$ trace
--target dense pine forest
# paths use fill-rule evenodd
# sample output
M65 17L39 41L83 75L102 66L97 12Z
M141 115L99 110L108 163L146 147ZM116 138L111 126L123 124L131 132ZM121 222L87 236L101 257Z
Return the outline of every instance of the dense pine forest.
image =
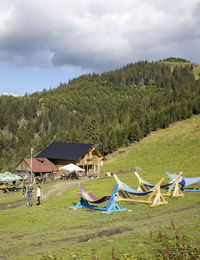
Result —
M120 147L139 141L142 137L147 136L150 132L160 128L166 128L170 123L185 119L200 113L200 78L194 76L194 64L180 60L173 59L160 62L151 62L143 61L128 65L120 69L100 74L95 74L84 75L72 80L65 84L61 84L58 88L19 97L7 96L0 96L0 171L8 170L12 170L23 156L30 156L30 148L35 146L34 156L42 150L53 141L91 143L95 144L103 154L107 154L116 150ZM181 62L181 65L177 65L170 66L170 61Z

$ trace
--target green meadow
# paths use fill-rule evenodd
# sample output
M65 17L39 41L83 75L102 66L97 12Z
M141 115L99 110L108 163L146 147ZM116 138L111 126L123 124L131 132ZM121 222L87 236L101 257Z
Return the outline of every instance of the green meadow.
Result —
M153 208L148 205L131 202L117 202L121 208L127 208L127 211L108 214L102 214L96 210L82 209L72 210L68 207L77 203L79 199L77 195L78 187L74 181L74 186L70 187L60 196L55 195L60 191L55 189L50 197L42 201L42 207L36 207L36 199L34 194L34 205L30 208L26 208L21 192L16 192L5 194L0 194L0 259L104 259L200 259L200 192L185 192L184 198L166 198L168 204ZM148 182L156 184L161 178L165 178L164 182L168 183L168 178L165 172L176 173L183 172L184 177L200 177L200 116L195 116L190 119L173 124L169 128L154 132L137 143L114 153L108 157L101 169L101 177L97 179L91 179L82 185L94 193L98 198L109 192L115 183L114 177L104 177L105 172L117 173L121 181L136 189L138 184L137 179L131 169L137 168L141 177ZM64 181L55 181L51 183L42 184L42 189L44 194L55 185ZM200 183L193 186L200 188Z

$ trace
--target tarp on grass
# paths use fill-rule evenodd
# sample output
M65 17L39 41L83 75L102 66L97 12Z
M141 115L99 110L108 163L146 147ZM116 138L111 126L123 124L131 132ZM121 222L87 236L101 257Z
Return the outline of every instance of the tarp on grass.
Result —
M15 181L22 180L22 177L19 176L15 174L13 174L9 172L4 172L6 173L0 174L0 182L7 183Z

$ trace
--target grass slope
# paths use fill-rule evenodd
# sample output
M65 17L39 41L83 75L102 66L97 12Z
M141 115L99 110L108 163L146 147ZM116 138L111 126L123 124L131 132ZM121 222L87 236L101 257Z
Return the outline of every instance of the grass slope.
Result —
M195 116L190 119L180 122L172 124L169 128L160 130L153 132L147 137L141 140L141 142L127 149L127 153L122 154L120 153L115 153L110 159L106 161L104 165L101 169L102 173L108 171L116 172L120 169L125 170L129 170L135 167L139 167L142 169L141 174L143 176L147 176L149 181L156 181L167 171L173 173L184 172L184 175L190 177L200 176L200 116Z
M170 65L171 69L173 70L175 66L184 66L193 65L193 73L196 80L198 80L200 77L200 65L199 63L183 62L174 62L163 61L159 62L162 63Z
M168 205L152 208L146 205L129 202L123 202L117 203L122 207L126 207L129 211L104 215L97 211L85 210L71 210L67 208L78 201L78 188L74 186L67 190L62 196L42 201L42 207L25 208L25 203L18 207L10 209L0 209L0 259L116 259L154 259L171 259L166 257L173 253L180 254L184 250L185 259L197 259L200 254L198 245L200 241L200 221L199 217L200 207L200 193L186 193L184 198L168 198ZM186 177L200 176L200 117L196 116L188 120L171 125L168 129L158 131L145 138L141 142L127 149L127 154L115 153L110 160L107 160L102 168L102 176L105 171L116 171L120 169L128 170L136 165L142 169L140 173L143 178L150 182L155 182L165 175L165 170L172 172L183 171ZM98 196L102 196L110 190L115 183L114 178L102 178L83 184ZM120 179L133 187L137 187L137 182L133 173L119 174ZM13 202L15 195L16 200L20 200L20 193L14 194L0 194L0 205ZM52 184L43 184L43 191L50 189Z

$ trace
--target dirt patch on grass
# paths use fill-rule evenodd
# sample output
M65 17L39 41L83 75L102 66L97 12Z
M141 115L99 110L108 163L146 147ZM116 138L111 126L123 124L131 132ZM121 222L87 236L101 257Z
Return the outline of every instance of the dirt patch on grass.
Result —
M23 200L19 200L11 203L4 203L0 204L0 210L6 209L17 208L23 206L21 205L25 205L25 201Z
M189 210L193 208L199 207L200 206L200 202L196 202L195 204L184 208L179 208L181 209L174 210L175 213L180 212L187 210Z
M117 235L123 233L127 231L132 231L132 229L124 227L119 227L121 228L115 228L101 231L97 233L85 236L80 237L78 241L78 243L85 242L89 241L95 238L99 238L104 236L109 237L115 235Z
M68 237L57 240L54 240L54 245L57 244L59 245L63 243L67 243L71 244L80 243L89 242L93 240L94 239L104 237L102 236L109 237L115 235L121 234L128 231L132 231L133 229L125 227L121 227L117 228L114 228L100 231L96 233L86 235L78 237Z
M75 185L78 183L78 180L74 181L63 181L55 184L44 194L43 199L44 200L50 199L51 198L55 198L61 196L66 190Z
M90 181L87 179L83 180L78 180L64 181L57 183L54 185L44 194L43 199L46 200L51 198L55 198L60 196L64 194L63 193L71 187L75 186L79 182L84 183Z
M21 235L17 235L19 236L13 236L12 239L21 240L25 237Z

